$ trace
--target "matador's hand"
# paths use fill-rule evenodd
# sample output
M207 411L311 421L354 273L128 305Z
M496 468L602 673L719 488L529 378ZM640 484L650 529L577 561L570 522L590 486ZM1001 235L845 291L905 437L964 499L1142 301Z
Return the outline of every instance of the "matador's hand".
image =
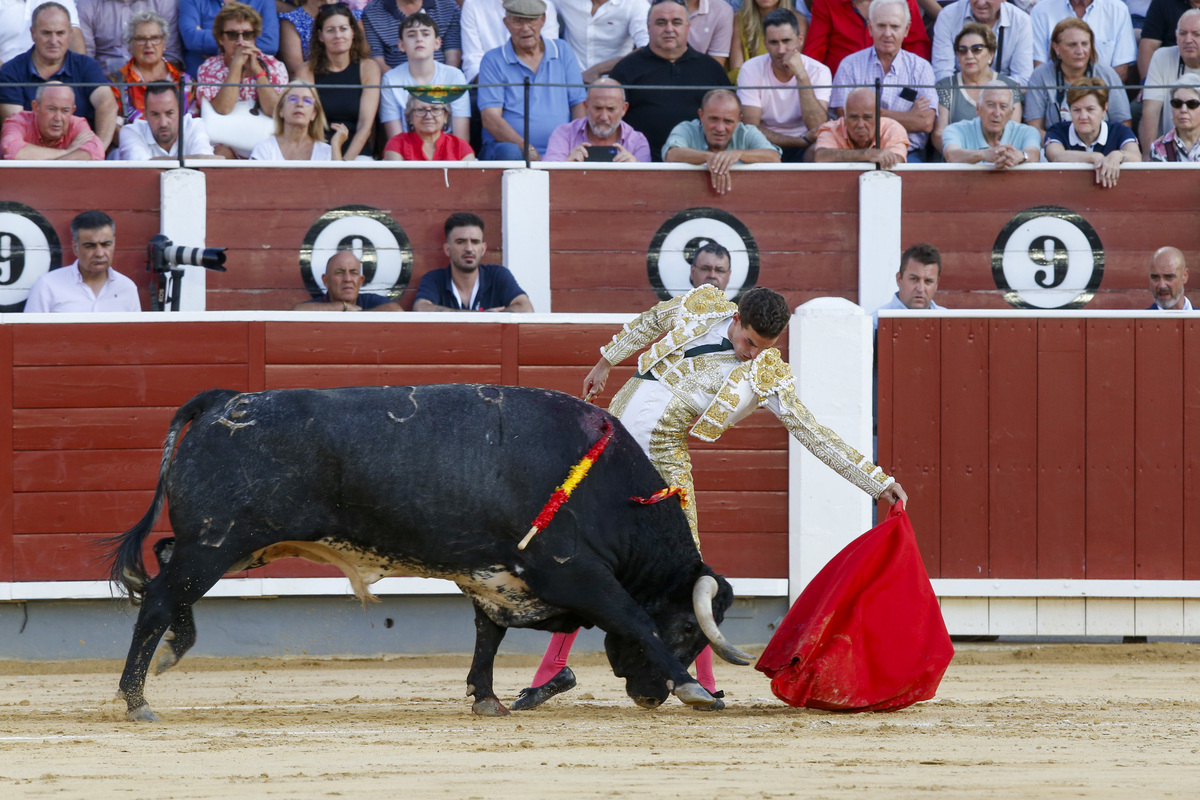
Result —
M898 482L895 482L879 495L879 499L886 501L889 506L893 505L897 502L903 502L906 510L908 507L908 497L906 493Z
M584 383L582 396L585 401L589 401L603 391L612 365L606 359L601 357L600 361L594 366L585 379Z

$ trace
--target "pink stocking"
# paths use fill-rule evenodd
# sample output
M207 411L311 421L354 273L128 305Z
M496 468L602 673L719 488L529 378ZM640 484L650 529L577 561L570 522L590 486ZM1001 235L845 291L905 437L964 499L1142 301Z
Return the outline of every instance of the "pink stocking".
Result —
M553 634L550 643L532 682L532 688L540 687L556 675L566 666L571 648L579 632L577 630L569 634L559 633ZM709 661L711 675L711 654Z
M706 646L703 651L699 654L694 663L696 670L696 677L698 681L708 692L712 693L716 691L716 684L713 669L713 654L710 646Z

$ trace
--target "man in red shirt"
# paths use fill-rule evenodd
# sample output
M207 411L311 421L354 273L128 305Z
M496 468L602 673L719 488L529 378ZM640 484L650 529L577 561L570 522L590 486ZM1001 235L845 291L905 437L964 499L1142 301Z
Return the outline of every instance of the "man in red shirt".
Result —
M873 39L868 27L868 9L872 0L814 0L810 5L812 17L802 54L822 62L835 74L843 58L873 45ZM915 0L907 0L910 11L910 18L914 21L901 47L928 61L931 57L932 47L927 31L921 22L922 13Z
M85 119L74 115L75 107L75 91L61 82L48 82L39 85L30 111L19 111L5 120L0 138L0 147L6 160L104 160L104 149Z

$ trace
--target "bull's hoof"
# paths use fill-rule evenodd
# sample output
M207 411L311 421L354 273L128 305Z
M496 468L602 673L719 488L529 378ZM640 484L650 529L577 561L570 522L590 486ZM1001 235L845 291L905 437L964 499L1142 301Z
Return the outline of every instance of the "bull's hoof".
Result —
M160 646L155 657L154 671L156 675L161 674L177 664L180 660L179 657L169 645L164 645Z
M673 694L681 701L686 704L694 707L705 706L712 706L717 702L717 698L714 697L697 682L690 682L679 685L674 689Z
M135 708L131 709L127 712L127 716L130 721L137 722L161 722L160 718L153 712L147 704L143 704Z
M725 704L723 700L718 697L712 705L695 705L691 706L692 710L705 712L712 711L720 711L725 709Z
M541 686L522 689L518 697L511 705L512 711L523 711L535 708L554 696L574 688L577 682L572 670L568 667L564 667L561 671Z
M493 697L475 701L472 707L472 711L477 715L488 717L501 717L510 715L509 711L497 698Z

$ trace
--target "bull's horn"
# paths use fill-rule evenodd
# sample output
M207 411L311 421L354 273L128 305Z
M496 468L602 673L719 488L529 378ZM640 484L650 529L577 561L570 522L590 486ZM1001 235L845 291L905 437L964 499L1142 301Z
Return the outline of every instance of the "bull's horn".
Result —
M703 575L696 581L693 591L693 604L694 612L702 630L710 642L714 651L727 662L739 665L748 665L754 657L732 646L721 633L713 615L712 602L718 590L718 583L712 576Z

